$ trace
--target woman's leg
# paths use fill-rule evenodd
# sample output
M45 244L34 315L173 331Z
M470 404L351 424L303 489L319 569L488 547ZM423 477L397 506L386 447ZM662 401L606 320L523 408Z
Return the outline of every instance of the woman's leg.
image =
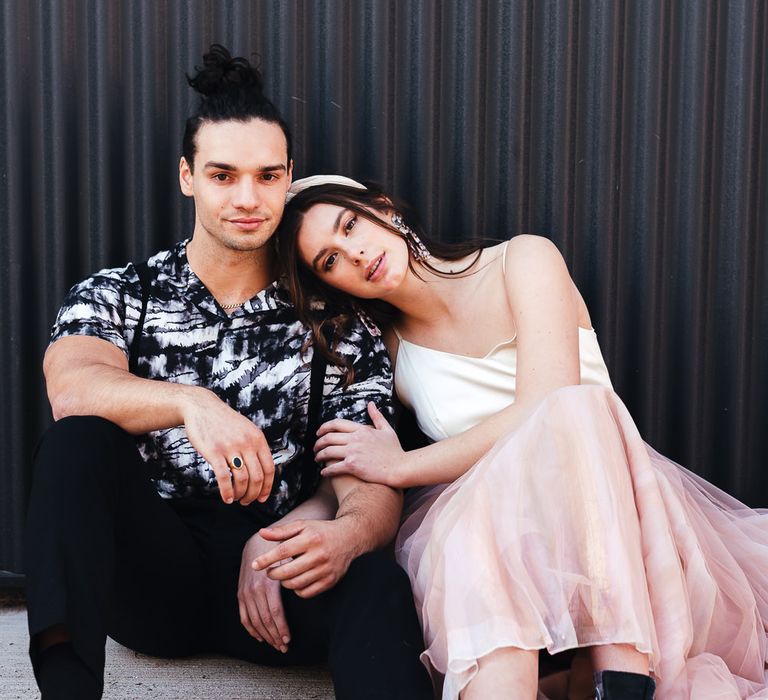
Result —
M599 672L607 670L622 671L648 675L649 671L649 663L648 656L640 652L632 645L611 644L591 647L591 653L594 669Z
M512 697L521 700L536 700L538 684L538 650L526 650L511 648L501 648L478 660L478 671L460 695L461 700L505 700Z

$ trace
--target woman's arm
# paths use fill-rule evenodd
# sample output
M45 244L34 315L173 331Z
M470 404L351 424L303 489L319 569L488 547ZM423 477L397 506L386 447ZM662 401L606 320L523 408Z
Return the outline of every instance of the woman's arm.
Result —
M392 431L376 418L373 408L374 428L355 429L332 422L320 427L317 460L340 459L338 463L324 470L323 474L350 473L369 481L377 481L398 487L450 482L462 475L487 452L500 437L515 430L549 392L561 387L580 383L578 332L578 294L558 249L546 238L526 235L513 238L507 248L505 287L517 333L517 366L515 403L460 434L410 452L403 452Z

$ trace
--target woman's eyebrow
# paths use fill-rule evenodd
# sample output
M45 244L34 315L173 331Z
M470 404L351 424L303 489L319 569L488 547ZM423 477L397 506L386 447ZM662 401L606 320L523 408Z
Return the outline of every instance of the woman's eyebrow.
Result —
M313 259L312 263L312 267L317 270L317 264L322 257L327 253L328 248L322 248L316 255ZM340 226L341 220L344 215L348 210L343 208L339 213L333 226L333 231L336 232L338 231Z
M349 210L345 209L342 209L337 217L336 221L335 221L333 229L334 231L338 231L342 217Z
M322 248L317 254L314 258L312 262L312 267L317 270L317 264L320 260L327 252L328 248Z

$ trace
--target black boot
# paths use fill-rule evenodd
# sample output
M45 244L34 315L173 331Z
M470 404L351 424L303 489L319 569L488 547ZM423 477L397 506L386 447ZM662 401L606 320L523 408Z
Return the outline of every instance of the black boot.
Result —
M596 691L595 696L596 700L654 700L655 682L650 676L636 673L616 671L603 671L595 674Z

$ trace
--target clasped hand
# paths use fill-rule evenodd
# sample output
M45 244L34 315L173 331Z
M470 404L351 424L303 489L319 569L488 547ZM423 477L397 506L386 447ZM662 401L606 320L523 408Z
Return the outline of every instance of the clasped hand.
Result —
M307 598L320 594L335 585L346 572L356 553L348 536L354 530L343 517L335 520L299 520L262 529L249 540L243 552L238 589L238 599L241 622L249 633L259 641L264 641L280 651L285 652L290 641L290 634L284 612L280 587L292 590L300 597Z
M319 438L315 444L315 460L327 465L320 473L325 477L348 474L368 482L384 484L394 488L399 488L398 468L403 462L405 453L401 447L397 435L381 412L377 408L373 402L368 403L368 412L373 423L373 427L342 419L337 419L326 422L317 430Z

